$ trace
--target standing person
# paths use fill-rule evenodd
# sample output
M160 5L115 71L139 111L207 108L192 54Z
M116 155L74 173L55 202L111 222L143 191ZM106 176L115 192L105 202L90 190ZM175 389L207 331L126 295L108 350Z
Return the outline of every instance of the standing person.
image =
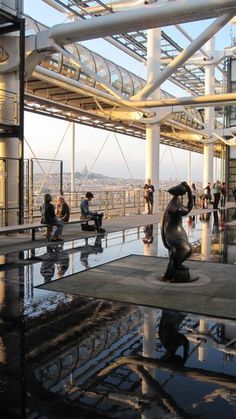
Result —
M147 183L145 183L144 188L144 195L145 199L148 209L148 214L152 214L153 212L154 193L155 192L154 187L151 182L151 178L147 179Z
M204 192L203 199L203 205L202 207L203 209L208 208L208 204L211 202L211 185L209 181L207 185L204 189L202 190L207 192Z
M193 201L193 206L196 207L196 198L197 192L195 183L192 183L191 188L192 197Z
M221 206L224 207L226 202L227 189L226 184L225 182L222 182L221 187Z
M67 222L69 221L70 215L70 209L68 204L67 204L63 195L59 195L57 199L56 214L60 221Z
M47 193L44 196L44 203L42 207L42 223L57 227L54 233L51 238L51 241L63 241L62 236L61 238L62 231L64 227L63 223L56 217L54 206L51 202L52 198L51 194Z
M232 192L235 202L236 205L236 184L232 191Z
M218 180L215 184L214 182L213 189L213 194L214 198L213 205L213 209L218 209L218 205L220 200L221 186L221 184Z
M103 213L100 213L96 211L91 211L89 208L89 203L92 199L94 196L92 192L87 192L84 199L82 201L80 205L81 213L81 218L89 218L90 220L94 220L96 229L98 233L104 233L105 231L106 230L102 228L102 223Z

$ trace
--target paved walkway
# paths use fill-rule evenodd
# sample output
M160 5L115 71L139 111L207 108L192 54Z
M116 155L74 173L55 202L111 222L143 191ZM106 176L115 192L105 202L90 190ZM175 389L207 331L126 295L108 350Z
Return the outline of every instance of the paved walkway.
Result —
M213 317L231 319L236 320L236 284L235 277L236 267L232 265L220 264L196 261L186 261L185 263L190 269L192 273L200 277L197 281L187 284L176 284L166 283L159 280L163 275L166 269L168 259L151 256L135 255L130 255L85 271L79 272L43 285L39 287L48 290L96 298L105 299L134 304L176 310Z
M36 234L36 240L32 242L30 233L22 234L23 233L15 234L10 234L6 236L0 235L0 255L8 254L10 252L18 251L40 247L46 245L46 239L42 231L37 233ZM111 233L137 227L143 226L149 224L154 224L161 221L162 213L158 213L156 214L144 214L132 216L125 216L115 217L111 219L105 219L103 225L106 230L106 233ZM64 225L63 236L65 241L69 241L94 236L94 232L82 232L80 224ZM212 208L202 210L201 208L194 208L189 215L198 215L204 212L213 212ZM235 207L233 203L227 203L226 208L233 208Z

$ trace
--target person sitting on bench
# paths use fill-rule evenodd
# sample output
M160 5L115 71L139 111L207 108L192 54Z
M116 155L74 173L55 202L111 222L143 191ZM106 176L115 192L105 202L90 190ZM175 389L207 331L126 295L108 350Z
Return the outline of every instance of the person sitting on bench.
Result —
M65 200L64 196L63 195L59 195L57 199L56 214L56 215L60 221L64 222L68 222L70 217L70 210L69 206Z
M51 241L63 241L62 236L61 238L62 231L64 227L63 223L56 217L55 212L54 206L51 202L52 198L51 194L47 193L44 196L44 203L42 207L42 217L41 222L48 225L53 227L54 226L57 228L51 238Z
M97 232L102 233L106 232L105 231L102 227L102 223L103 213L100 213L96 211L90 211L89 207L89 203L92 199L94 196L92 192L87 192L84 199L82 201L80 205L81 213L81 219L85 219L94 220L95 225Z

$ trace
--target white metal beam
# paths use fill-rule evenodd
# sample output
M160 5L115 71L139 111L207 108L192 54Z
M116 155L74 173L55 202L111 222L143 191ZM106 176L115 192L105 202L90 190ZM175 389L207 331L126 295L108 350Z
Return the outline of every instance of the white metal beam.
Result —
M155 80L151 83L146 84L146 85L138 94L133 97L135 98L144 98L149 96L153 92L166 80L175 72L177 68L183 64L196 52L226 24L230 20L232 16L232 12L223 15L219 17L206 29L185 49L164 69L162 71L160 76Z
M216 17L226 13L236 13L236 7L235 0L204 0L177 0L168 3L160 4L156 3L137 9L125 11L98 17L84 21L79 20L71 23L57 25L46 31L42 31L37 34L37 46L44 48L48 46L45 42L53 39L62 45L65 45L73 42L99 38L124 32L130 32L142 29L147 29L172 25L185 22L201 20Z

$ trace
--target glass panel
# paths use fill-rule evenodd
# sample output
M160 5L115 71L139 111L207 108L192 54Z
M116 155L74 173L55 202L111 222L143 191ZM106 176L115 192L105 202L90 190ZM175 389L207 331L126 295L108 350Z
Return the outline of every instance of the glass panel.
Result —
M118 66L110 62L109 63L110 79L110 83L111 83L113 87L120 91L122 87L121 73L120 72Z
M96 74L100 77L104 79L104 81L110 82L109 81L109 72L107 64L103 58L99 56L96 55L94 58L95 58L96 64Z
M121 68L120 69L122 76L122 82L123 86L122 88L122 92L132 96L134 93L133 85L132 81L131 76L125 69Z

